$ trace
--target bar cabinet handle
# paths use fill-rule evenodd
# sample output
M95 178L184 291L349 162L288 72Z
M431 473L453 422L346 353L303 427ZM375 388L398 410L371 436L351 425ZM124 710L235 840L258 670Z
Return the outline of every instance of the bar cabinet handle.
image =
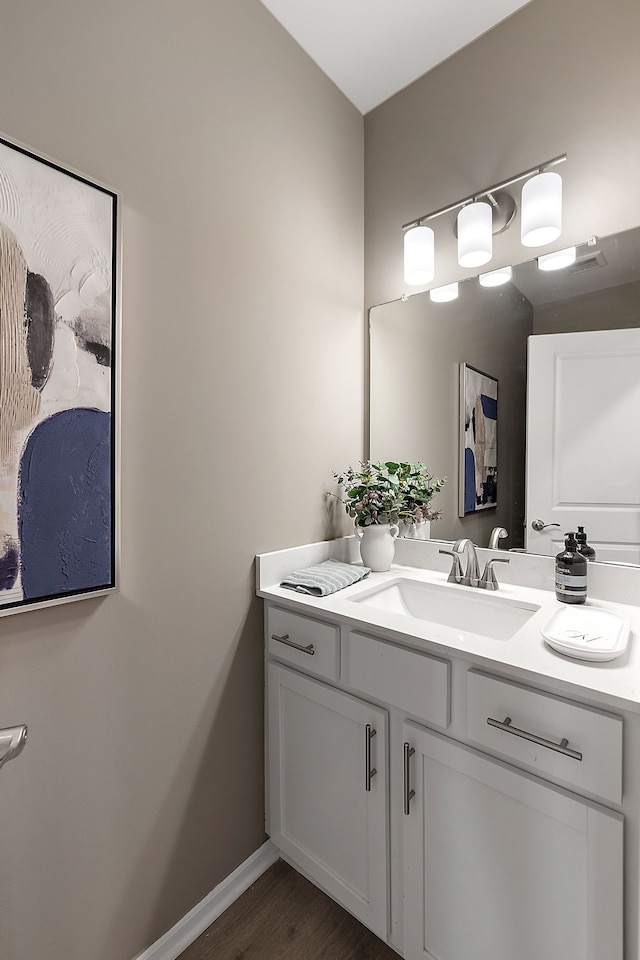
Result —
M313 656L315 652L313 644L309 644L304 646L295 642L290 639L288 634L280 636L274 634L271 638L273 640L286 645L306 654Z
M558 743L538 736L522 729L512 726L511 718L507 716L504 721L499 721L489 717L487 719L487 724L505 732L537 744L546 748L552 750L575 760L582 761L583 757L582 753L568 747L568 739L564 738Z
M371 782L373 778L377 773L377 769L371 767L371 740L375 737L377 732L370 724L366 724L365 729L365 789L367 792L371 792Z
M404 750L403 766L404 782L404 815L410 815L410 801L415 795L415 790L411 789L410 784L410 758L415 754L415 750L408 742L404 742L403 746Z

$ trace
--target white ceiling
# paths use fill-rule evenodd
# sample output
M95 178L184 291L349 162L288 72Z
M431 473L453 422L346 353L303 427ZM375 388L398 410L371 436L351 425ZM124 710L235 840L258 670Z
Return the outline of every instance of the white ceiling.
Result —
M357 108L365 114L463 47L527 4L531 0L260 0L273 15Z

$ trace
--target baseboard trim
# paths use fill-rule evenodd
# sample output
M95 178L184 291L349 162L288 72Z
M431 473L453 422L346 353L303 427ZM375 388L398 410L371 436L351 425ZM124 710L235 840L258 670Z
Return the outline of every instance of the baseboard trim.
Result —
M134 960L176 960L183 951L202 933L280 857L279 849L268 839L263 845L241 864L165 934Z

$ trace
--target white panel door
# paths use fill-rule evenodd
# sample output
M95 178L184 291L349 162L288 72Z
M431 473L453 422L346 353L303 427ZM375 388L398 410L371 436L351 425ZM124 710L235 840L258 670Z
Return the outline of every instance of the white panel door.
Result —
M632 329L533 336L528 340L526 547L533 552L554 555L563 547L564 533L583 525L599 560L640 563L640 358L640 329ZM537 533L531 525L538 518L546 524L557 524Z
M387 712L328 686L271 663L268 667L268 736L271 836L285 856L379 936L386 940L388 931L388 890Z
M404 819L403 840L404 874L404 960L622 960L623 884L623 817L411 723L404 724L404 739L415 752L409 759L409 788L415 791Z

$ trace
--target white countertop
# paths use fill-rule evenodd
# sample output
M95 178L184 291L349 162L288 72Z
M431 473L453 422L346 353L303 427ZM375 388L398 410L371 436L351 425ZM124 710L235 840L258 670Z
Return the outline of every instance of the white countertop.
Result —
M519 601L539 608L513 636L506 640L498 640L354 601L374 588L401 578L440 585L451 591L484 594L476 588L447 583L448 558L433 559L438 550L432 544L423 553L435 565L446 565L446 570L396 563L388 572L371 574L362 581L326 597L313 597L278 586L284 574L332 557L353 562L357 552L350 538L260 555L257 564L258 596L305 615L332 622L339 622L364 632L371 628L375 635L440 655L456 656L481 666L564 693L640 714L640 610L638 606L590 598L585 605L614 612L629 622L631 632L627 651L616 660L604 662L571 659L551 649L541 636L541 630L560 605L553 590L502 582L498 591L488 596ZM496 571L499 577L506 565L501 564ZM409 556L413 558L416 549L411 546Z

